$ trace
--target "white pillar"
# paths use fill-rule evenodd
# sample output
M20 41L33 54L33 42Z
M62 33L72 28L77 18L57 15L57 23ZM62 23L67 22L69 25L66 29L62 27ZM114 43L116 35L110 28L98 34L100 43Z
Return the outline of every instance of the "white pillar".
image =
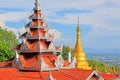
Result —
M68 52L68 62L71 63L71 59L72 55L71 57L71 52Z
M16 61L19 61L19 55L17 51L14 52L16 52L16 56L15 54Z

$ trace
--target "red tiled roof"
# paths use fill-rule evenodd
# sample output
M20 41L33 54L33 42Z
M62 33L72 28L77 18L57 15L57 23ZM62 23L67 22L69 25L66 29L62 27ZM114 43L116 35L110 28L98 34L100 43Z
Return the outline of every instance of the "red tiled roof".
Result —
M19 71L15 68L0 68L0 80L12 80L18 72Z
M50 67L52 68L55 67L55 61L57 60L57 56L56 56L52 54L48 54L50 53L46 54L43 54L42 56L44 60L49 66ZM70 64L68 62L64 60L64 66L68 66Z
M105 80L109 80L115 78L120 78L120 77L119 77L115 74L104 73L100 73L100 74Z
M22 55L20 56L20 60L22 64L22 66L23 66L27 68L30 68L35 66L37 62L37 58L38 57L34 56L31 58L26 58L26 57ZM28 56L29 56L29 55L28 54Z
M0 68L0 79L3 80L43 80L47 79L48 75L49 75L49 71L45 72L21 72L14 68ZM90 70L82 70L78 69L74 68L76 69L61 69L57 71L51 71L51 73L54 79L59 80L86 80L91 73L94 71Z
M20 49L23 45L26 46L28 49L28 51L38 51L39 49L38 43L39 44L45 49L43 50L48 50L49 46L50 43L45 41L41 41L43 40L39 41L35 41L34 43L31 43L31 41L25 41L25 43L22 43L12 48L14 49L11 50L22 50ZM56 51L60 49L60 47L59 47L55 45L56 46L54 46ZM21 51L26 51L26 49L25 49ZM48 45L48 43L49 43L49 44Z
M20 55L20 61L23 67L28 68L34 68L32 67L36 68L41 66L35 66L39 64L40 64L40 56L41 58L40 54L35 56L35 54L33 57L33 54L29 55L30 54L25 54L25 55ZM49 53L44 53L46 54L42 54L42 57L45 62L50 68L54 68L55 66L55 61L57 60L57 56L53 55L55 54ZM12 60L8 60L10 61L2 62L0 63L0 67L12 67ZM70 63L64 60L64 66L68 66L69 64ZM27 57L25 56L26 55L27 55ZM31 58L31 56L32 56L32 57Z
M66 69L60 71L64 74L72 77L75 78L73 79L82 80L86 80L90 75L93 71L94 70L83 70L75 68L76 69L70 69L66 70ZM73 76L74 76L75 77L73 77Z
M11 67L12 65L12 60L7 60L9 61L1 62L0 63L0 67Z

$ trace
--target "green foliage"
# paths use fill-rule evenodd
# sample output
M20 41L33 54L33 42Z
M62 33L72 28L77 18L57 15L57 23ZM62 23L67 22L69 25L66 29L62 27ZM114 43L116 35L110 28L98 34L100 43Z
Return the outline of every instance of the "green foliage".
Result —
M69 47L64 45L62 51L62 56L64 60L68 60L68 49ZM60 53L55 54L58 56Z
M0 27L0 62L3 61L7 60L13 57L14 53L14 52L11 51L11 48L18 43L16 37L13 33L12 31L8 31L5 29L1 29Z
M109 66L104 63L105 62L100 62L93 59L92 59L88 61L91 68L96 70L97 68L98 72L105 72L105 69L107 73L108 72L112 73L113 71L113 67L115 72L116 72L120 70L120 66Z
M92 67L92 69L98 68L96 69L100 72L102 72L103 68L107 65L105 63L96 61L96 60L93 59L88 61L90 66Z
M68 60L68 46L63 46L62 55L64 60Z

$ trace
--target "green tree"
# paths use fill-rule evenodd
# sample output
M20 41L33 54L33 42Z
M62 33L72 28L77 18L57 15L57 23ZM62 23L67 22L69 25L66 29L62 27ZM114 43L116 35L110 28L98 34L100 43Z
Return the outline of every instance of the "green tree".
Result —
M64 60L68 60L68 50L69 46L63 45L62 54L62 56ZM60 53L55 54L58 56ZM71 54L73 57L72 53L71 51Z
M66 60L68 59L68 46L63 45L62 54L63 59ZM56 55L58 56L60 54L59 51Z
M68 46L63 45L65 46L63 46L62 55L64 60L68 60Z
M13 57L14 55L14 53L11 49L12 47L18 43L18 42L15 35L14 35L12 31L8 31L7 29L2 29L0 26L0 62L3 61L7 60Z

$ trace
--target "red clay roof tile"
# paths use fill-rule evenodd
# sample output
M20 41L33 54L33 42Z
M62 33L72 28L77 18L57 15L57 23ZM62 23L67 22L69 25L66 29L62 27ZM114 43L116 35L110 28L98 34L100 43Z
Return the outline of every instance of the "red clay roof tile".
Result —
M45 72L23 72L16 70L18 69L12 68L0 68L0 79L3 80L11 80L9 79L14 80L44 80L48 77L49 73L49 71ZM61 69L57 71L51 71L51 73L54 79L59 80L86 80L88 76L92 73L92 69L90 72L90 70L86 70L74 69Z
M104 73L100 73L100 74L105 80L109 80L115 78L120 78L115 74Z

